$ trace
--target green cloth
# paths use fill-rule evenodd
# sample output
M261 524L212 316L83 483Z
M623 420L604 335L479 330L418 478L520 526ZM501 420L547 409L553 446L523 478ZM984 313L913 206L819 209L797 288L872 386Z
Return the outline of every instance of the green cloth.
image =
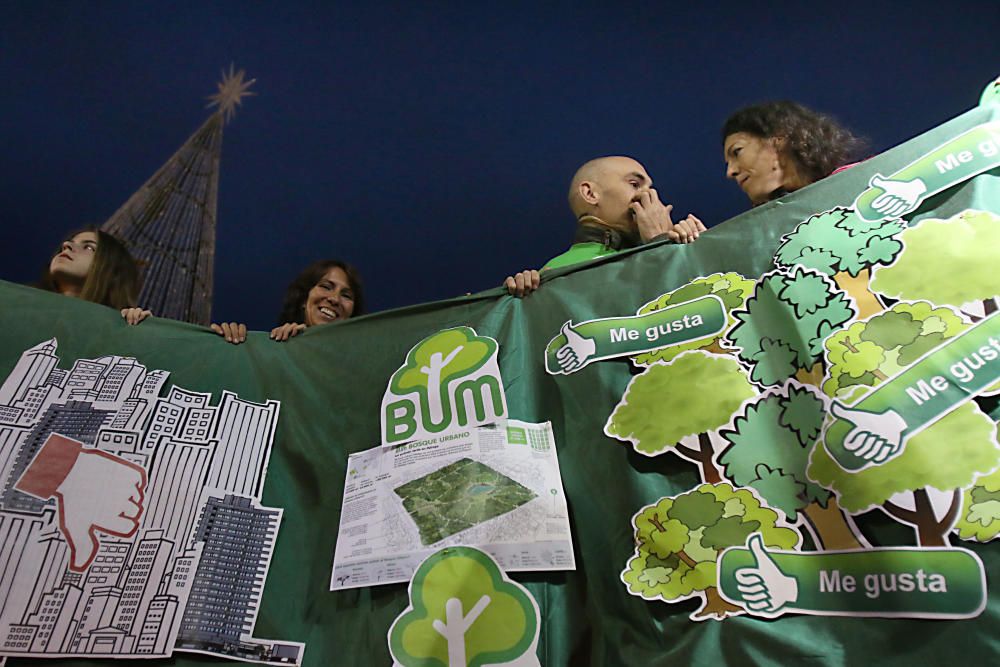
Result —
M280 400L280 416L263 495L264 505L285 511L253 636L305 642L304 664L313 667L391 664L385 634L408 603L407 586L399 584L335 592L328 591L348 455L379 444L381 400L389 378L415 343L444 328L465 325L500 342L499 362L511 418L553 424L576 549L577 571L513 573L537 598L542 618L538 655L542 666L664 667L680 665L840 665L991 664L997 661L1000 596L991 595L981 616L964 622L790 615L770 622L745 615L694 623L689 617L701 604L697 599L670 603L631 596L619 577L636 548L631 518L645 506L699 485L698 467L668 452L653 458L638 455L628 443L604 435L605 425L636 372L626 360L597 361L570 375L548 376L543 365L546 346L565 323L635 314L644 304L701 276L732 271L754 279L773 269L773 257L784 236L811 215L836 205L850 206L875 173L888 175L958 134L993 117L986 108L977 109L855 167L713 228L693 245L663 244L622 255L545 284L528 299L514 299L498 289L452 300L414 306L314 328L283 344L270 341L266 332L251 332L245 345L234 346L202 327L155 318L131 328L111 309L12 284L0 283L0 311L5 314L0 341L0 378L7 377L22 351L51 337L59 339L60 368L69 368L75 359L113 355L134 356L148 368L170 370L169 383L217 397L226 389L252 401ZM995 169L932 197L911 219L946 218L971 207L1000 213L1000 172ZM858 523L874 545L915 546L915 531L875 509L859 515ZM949 541L980 556L990 577L1000 571L1000 545L959 540L954 534ZM684 410L685 404L714 400L694 386L676 386L662 396L664 410ZM148 665L225 664L213 657L176 653L172 659L144 661ZM586 243L552 260L567 263L613 254ZM110 660L67 659L59 665L108 665ZM8 665L40 664L16 657Z
M565 252L549 260L541 269L544 270L559 268L615 254L620 251L607 246L601 243L593 242L575 243Z

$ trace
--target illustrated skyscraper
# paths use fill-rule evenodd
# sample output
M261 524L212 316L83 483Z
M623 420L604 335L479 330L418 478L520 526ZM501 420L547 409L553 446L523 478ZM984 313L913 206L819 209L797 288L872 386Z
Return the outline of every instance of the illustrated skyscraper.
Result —
M144 285L138 303L158 316L208 325L212 301L218 183L223 127L233 114L255 80L244 81L244 70L234 73L232 65L218 85L218 92L210 97L210 106L219 107L159 170L112 215L101 228L122 240L143 266Z

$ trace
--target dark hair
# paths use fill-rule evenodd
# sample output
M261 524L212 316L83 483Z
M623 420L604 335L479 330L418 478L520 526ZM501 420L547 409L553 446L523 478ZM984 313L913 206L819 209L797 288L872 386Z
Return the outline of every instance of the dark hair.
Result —
M341 268L346 275L354 297L354 305L352 316L364 315L365 307L362 282L357 271L352 265L337 259L328 259L314 262L305 268L292 282L286 289L283 306L279 318L279 324L292 322L297 323L305 323L305 306L309 291L333 268Z
M730 115L722 127L722 144L731 135L742 131L760 138L784 137L786 149L809 183L822 179L839 167L860 158L859 154L865 146L864 140L855 136L829 116L818 113L792 101L771 101L743 108Z
M80 299L119 309L136 306L141 284L141 279L138 265L127 249L116 237L93 226L88 226L70 233L63 241L70 241L82 232L94 232L97 237L97 248L90 268L80 293ZM57 283L47 266L39 285L43 289L55 292L59 291ZM62 243L55 253L53 257L61 251Z

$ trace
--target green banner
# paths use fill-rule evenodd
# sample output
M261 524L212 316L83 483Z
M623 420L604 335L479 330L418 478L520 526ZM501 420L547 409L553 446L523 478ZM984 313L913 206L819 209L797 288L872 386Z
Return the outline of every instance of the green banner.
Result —
M995 230L1000 222L1000 188L987 141L995 142L1000 106L982 106L855 167L716 226L692 245L640 248L549 274L533 295L520 301L499 290L317 326L282 344L257 331L236 347L203 327L154 318L130 327L111 309L8 283L0 283L0 486L0 653L15 667L58 656L65 665L108 665L106 653L163 656L144 660L149 665L225 664L222 655L201 656L197 637L175 647L157 645L155 628L186 617L181 602L196 558L227 557L212 551L211 528L251 516L261 518L258 552L274 546L266 568L218 570L220 583L245 576L255 614L241 617L230 655L284 665L300 643L305 666L391 664L393 652L460 655L457 626L476 634L465 655L508 656L524 649L545 667L704 664L912 664L914 640L927 664L995 661L1000 598L983 585L982 572L1000 572L1000 445L997 441L996 332ZM342 513L364 530L364 505L342 507L349 457L420 427L433 433L451 412L457 425L495 416L533 424L549 421L559 462L574 547L576 570L473 574L468 600L423 590L428 581L328 590ZM120 505L93 504L101 522L78 521L69 494L78 460L92 471L114 470L98 490ZM860 466L841 465L846 450L883 453L883 444L851 432L866 426L858 412L899 418L900 447ZM539 607L508 634L491 636L472 622L494 618L486 584ZM165 480L208 480L221 489L236 479L246 488L243 496L210 493L191 500L212 511L177 515L181 497L157 495ZM254 449L255 471L221 444L242 434L269 439L269 454ZM489 521L540 521L531 504L553 502L549 494L537 494ZM224 530L232 554L246 554L253 531ZM402 508L384 531L392 541L412 528ZM467 337L455 345L421 346L447 330ZM62 414L79 434L47 439ZM878 187L886 181L923 184L922 194ZM128 384L113 417L101 412L112 394ZM64 477L65 488L37 472L36 459ZM256 420L220 435L219 428L244 413ZM437 622L452 639L442 646L426 627ZM474 336L490 349L463 361ZM480 380L478 408L467 380ZM543 445L515 432L509 442ZM160 508L136 515L137 502ZM419 618L422 600L434 619ZM463 544L461 529L446 545ZM963 619L933 625L927 618Z

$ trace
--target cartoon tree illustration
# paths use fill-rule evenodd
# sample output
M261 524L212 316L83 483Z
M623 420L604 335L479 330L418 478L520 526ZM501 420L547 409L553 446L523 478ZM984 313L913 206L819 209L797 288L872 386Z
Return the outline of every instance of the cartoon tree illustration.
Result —
M996 266L996 250L1000 245L1000 216L987 211L967 210L949 219L925 219L915 226L906 230L898 237L904 248L892 265L880 267L873 272L872 289L888 297L906 300L927 300L939 306L949 305L957 308L970 302L982 301L986 316L997 310L996 298L1000 292L1000 287L994 277Z
M775 256L775 265L789 267L799 265L830 275L838 286L854 298L860 317L865 318L885 308L868 289L871 267L891 263L903 246L895 237L906 227L903 220L866 221L850 209L835 208L810 217L785 236Z
M925 353L961 332L966 326L950 308L937 308L926 302L899 302L886 311L864 321L854 322L848 327L832 334L825 343L828 368L822 391L833 398L851 387L858 385L874 386L894 375L917 360Z
M703 605L691 615L691 619L722 618L744 611L721 598L718 592L717 560L726 547L743 545L751 534L760 532L766 545L783 549L793 549L799 545L801 537L794 529L785 526L778 513L763 504L751 490L735 488L726 482L715 484L704 484L688 492L660 499L657 503L643 508L632 518L637 548L621 576L630 593L648 600L657 599L674 602L696 597L703 598Z
M608 436L632 443L637 452L647 456L653 456L669 451L699 465L703 481L711 483L723 481L713 461L714 449L709 433L726 425L743 402L757 393L746 372L733 357L700 351L689 351L666 363L659 362L651 365L641 374L633 378L605 426L605 432ZM686 403L682 409L671 409L670 401L680 387L696 387L706 399ZM697 436L699 448L689 447L680 441L689 436Z
M477 667L482 665L509 662L523 656L533 648L537 638L538 622L537 606L525 588L506 578L489 555L470 547L451 547L435 553L421 564L410 583L410 605L394 622L389 633L389 647L394 660L405 667Z
M960 405L936 422L907 440L902 453L883 463L858 471L849 472L841 468L821 444L813 448L807 472L809 478L834 492L842 508L855 515L879 507L895 520L915 527L920 546L947 546L946 535L956 520L961 505L962 489L972 484L977 477L991 471L1000 464L1000 447L996 440L996 424L971 401ZM950 501L944 511L936 511L929 492L931 488L950 494ZM868 389L860 386L847 394L847 400L858 400ZM910 506L903 506L893 497L903 493L911 497Z
M961 539L985 542L995 539L1000 535L1000 469L990 474L977 478L974 483L963 491L961 507L955 527L955 531Z
M810 479L833 491L846 511L856 514L878 507L897 520L915 526L921 546L938 546L947 544L946 536L960 510L962 491L980 475L992 471L1000 462L1000 448L996 441L996 424L971 401L960 406L907 441L901 454L886 462L860 471L847 472L836 463L821 444L813 449L807 473ZM850 405L877 386L913 363L928 351L960 333L967 327L950 308L937 308L926 302L909 303L899 302L886 311L830 336L827 341L828 377L823 386L824 392ZM928 487L952 494L947 507L934 509ZM913 507L905 507L892 499L895 494L910 494Z
M772 390L746 405L734 421L733 428L720 433L729 443L719 455L725 477L738 486L753 488L769 506L782 510L792 524L802 520L812 533L817 546L824 549L856 549L865 546L845 517L832 493L809 479L806 474L810 453L819 437L826 411L826 402L813 389L790 382L781 388Z
M714 274L699 278L642 306L637 314L642 315L709 295L717 296L722 300L727 316L727 327L718 335L637 355L634 359L636 365L647 366L658 361L668 362L684 351L700 349L722 354L727 352L719 344L719 339L735 322L731 312L742 307L747 299L753 292L755 282L735 272Z
M855 315L850 299L824 274L814 270L797 267L788 272L778 270L764 274L758 282L754 296L746 301L745 308L734 313L737 324L726 336L728 344L736 348L739 358L751 367L751 379L762 385L775 385L794 375L803 383L818 385L821 368L819 364L825 338Z
M411 349L404 364L392 377L390 385L393 392L398 395L416 391L420 398L422 410L428 415L432 426L439 427L451 420L451 402L448 396L448 383L453 379L476 371L488 362L497 351L497 342L491 338L479 336L469 327L462 326L440 331L424 339Z

